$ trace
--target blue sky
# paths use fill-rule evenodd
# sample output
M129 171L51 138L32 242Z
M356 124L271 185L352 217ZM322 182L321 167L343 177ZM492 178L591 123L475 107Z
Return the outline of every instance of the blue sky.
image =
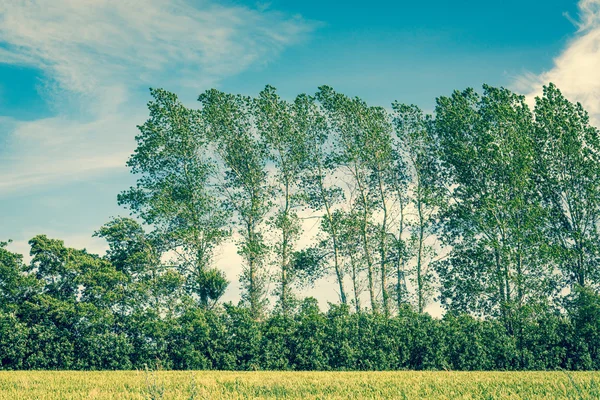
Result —
M3 0L0 4L0 239L13 239L12 250L27 252L26 241L39 232L65 240L67 245L102 252L105 244L90 235L112 216L127 213L116 205L116 195L134 182L124 164L134 147L135 125L145 121L149 87L162 87L175 92L191 106L200 92L211 87L254 95L267 84L275 85L286 99L325 84L374 104L387 106L394 100L417 104L430 111L436 97L470 86L478 88L484 83L506 86L533 97L547 81L554 81L570 98L581 101L596 119L600 114L600 8L600 0L448 1L340 1L321 0L256 2L252 1L170 0L121 1L115 0L31 0ZM235 282L238 270L227 271Z
M307 41L288 49L265 68L259 65L223 82L223 86L229 90L254 93L267 81L291 96L325 83L345 92L362 97L371 102L387 104L394 100L416 103L426 108L431 108L435 97L466 86L481 86L482 82L501 85L506 85L525 72L540 72L552 65L553 57L559 53L576 28L563 14L577 15L577 3L572 1L550 1L542 6L538 0L492 2L472 1L387 2L377 1L347 1L342 8L339 1L302 1L291 7L287 1L272 1L270 7L286 6L289 13L299 13L308 19L323 22Z

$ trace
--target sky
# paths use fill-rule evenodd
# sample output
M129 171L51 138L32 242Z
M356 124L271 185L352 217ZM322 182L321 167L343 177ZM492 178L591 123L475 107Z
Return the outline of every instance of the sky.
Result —
M600 0L505 0L501 2L461 0L393 1L274 0L270 2L195 0L1 0L0 5L0 240L12 239L11 250L28 254L27 241L38 233L65 240L65 245L103 254L106 244L90 235L113 216L128 214L116 202L116 196L135 182L124 163L135 147L136 126L146 121L150 87L161 87L177 93L185 103L194 106L197 95L209 88L255 96L267 83L276 87L284 98L291 99L300 93L314 93L324 83L350 96L359 96L374 105L389 106L393 100L417 104L425 110L432 111L437 97L468 87L481 88L482 83L507 87L533 99L547 82L554 82L571 100L580 101L590 112L594 122L600 121ZM228 299L235 300L238 269L231 244L216 257L233 283ZM327 282L310 292L322 302L336 300Z

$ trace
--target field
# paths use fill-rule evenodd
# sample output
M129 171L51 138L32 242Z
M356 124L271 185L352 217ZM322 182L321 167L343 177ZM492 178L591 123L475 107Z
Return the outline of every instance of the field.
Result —
M213 372L170 372L166 371L154 372L135 371L131 372L0 372L0 400L37 399L42 400L79 399L257 399L437 399L600 399L600 373L594 372L565 373L561 372Z

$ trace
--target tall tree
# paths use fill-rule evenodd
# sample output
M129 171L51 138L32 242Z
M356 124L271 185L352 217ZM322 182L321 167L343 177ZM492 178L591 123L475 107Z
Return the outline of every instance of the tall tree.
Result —
M264 312L266 288L265 260L268 254L268 248L264 236L265 220L272 207L272 186L268 180L267 163L269 158L268 148L256 133L256 125L252 110L253 102L249 97L228 94L214 90L209 90L198 97L202 107L201 114L208 124L209 134L224 171L224 178L218 183L225 199L225 204L237 214L240 239L239 254L243 257L245 264L241 279L244 290L242 298L250 307L252 315L260 319Z
M363 274L365 270L365 257L361 247L361 214L353 209L347 211L337 210L334 214L334 219L339 225L338 231L340 232L340 253L343 257L345 266L350 275L352 286L353 302L356 312L361 312L361 295L364 289Z
M161 89L151 89L153 100L148 103L150 117L143 125L139 126L140 134L136 136L137 147L127 163L132 173L138 176L137 185L118 195L118 204L126 206L148 224L155 228L154 234L162 243L163 250L174 252L179 269L186 278L186 287L198 300L201 305L206 306L220 298L228 285L223 273L214 269L212 265L213 250L228 236L228 213L218 200L213 181L215 162L210 157L206 125L200 113L184 106L175 95Z
M406 304L410 302L407 281L407 264L411 256L411 249L409 248L406 236L409 232L409 207L411 200L408 188L410 181L404 150L404 143L398 140L394 140L393 162L390 173L388 175L389 182L388 184L392 191L395 202L396 215L395 218L395 232L390 232L390 237L393 243L389 257L395 268L395 286L394 291L396 303L396 307L398 311Z
M563 272L566 283L570 285L591 286L600 284L600 138L598 129L590 125L588 114L579 103L575 104L566 99L554 84L544 87L543 96L536 98L535 113L535 130L536 180L545 207L549 210L547 230L545 234L552 246L555 261Z
M395 193L393 187L389 185L394 173L394 162L392 142L392 134L393 128L386 110L380 107L369 107L367 115L365 132L367 136L365 151L367 164L370 171L370 189L374 194L376 213L381 214L375 226L377 238L377 246L379 258L379 274L383 308L385 316L389 316L391 311L390 285L388 279L391 272L389 265L391 261L389 248L394 244L390 242L390 232L392 224L392 204Z
M514 308L522 306L525 302L546 299L551 290L551 272L544 260L543 242L540 230L543 214L535 188L533 176L533 163L532 116L524 98L505 89L486 86L481 97L471 89L438 99L436 109L436 129L440 142L440 156L447 173L446 177L450 201L445 211L443 238L445 243L452 246L448 259L439 264L438 272L442 283L441 298L447 307L486 314L497 313L506 319Z
M344 192L339 183L338 175L336 175L338 164L333 141L329 134L330 126L325 112L316 102L315 98L308 96L299 96L296 100L296 105L303 108L303 112L305 128L305 150L300 177L301 181L301 194L305 204L313 211L322 214L317 216L321 219L321 232L326 236L320 243L324 253L323 258L331 260L337 283L340 300L342 304L347 304L348 300L344 281L346 274L341 253L342 246L338 222L335 215L336 210L345 198Z
M275 88L267 86L254 101L255 112L259 135L269 149L269 157L275 168L275 188L277 197L279 201L278 208L271 219L271 225L278 233L279 238L276 242L274 248L277 256L278 274L276 294L278 298L278 305L284 313L288 313L291 309L294 302L292 288L294 277L292 258L295 244L302 232L300 221L297 211L301 204L301 197L299 193L300 176L305 155L306 135L309 128L306 113L311 111L307 108L305 96L299 96L297 100L291 104L281 99L277 94Z
M123 292L122 287L125 283L125 277L109 262L94 254L88 253L85 249L81 250L67 247L62 240L48 238L46 235L39 235L28 241L31 247L30 254L32 258L30 264L24 269L43 284L42 294L66 303L87 302L104 309L110 308L119 300Z
M430 264L437 250L430 244L437 226L437 213L442 200L442 192L437 184L438 170L438 164L436 143L433 131L433 121L431 117L425 115L417 106L401 104L396 102L393 105L396 133L399 143L397 148L407 163L407 173L410 178L410 194L408 194L415 217L410 225L412 248L414 248L415 265L414 272L414 283L416 295L417 311L422 313L432 292L433 271ZM406 206L403 193L398 193L401 219L400 224L401 233L408 222L404 220ZM402 184L403 175L399 175Z
M77 299L78 293L78 279L81 273L81 264L78 259L79 255L85 256L86 252L78 252L74 249L66 248L62 240L48 238L46 235L37 235L28 242L31 247L30 254L32 258L30 263L25 270L35 276L38 280L44 284L44 289L43 293L59 300L73 302Z
M391 126L387 113L381 107L370 107L359 98L352 99L335 92L331 87L320 87L317 97L327 111L328 117L339 148L339 160L351 178L351 191L355 192L355 205L361 212L361 238L367 269L368 287L371 307L374 312L378 311L376 271L380 272L379 279L384 312L389 315L390 307L387 279L388 250L389 209L390 192L385 175L391 171L392 163ZM373 222L378 211L382 215L377 223ZM380 259L377 267L377 255Z

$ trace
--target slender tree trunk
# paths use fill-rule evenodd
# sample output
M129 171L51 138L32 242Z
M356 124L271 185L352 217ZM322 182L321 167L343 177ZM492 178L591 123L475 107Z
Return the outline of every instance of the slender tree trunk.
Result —
M423 258L424 225L423 215L422 208L422 203L419 197L417 208L418 210L419 226L418 247L416 273L417 271L417 286L418 308L418 312L422 314L424 307L424 280L422 268Z
M510 277L510 272L508 267L508 263L504 263L504 274L505 280L506 296L506 300L508 304L510 304L512 300L511 296Z
M255 319L260 319L262 315L261 296L261 289L258 274L259 262L258 247L256 227L256 223L253 217L249 217L247 222L248 248L247 260L249 269L248 280L248 298L249 300L251 313Z
M332 241L333 247L334 265L340 293L340 299L343 304L347 304L347 298L344 286L343 278L343 274L341 270L339 258L339 245L336 231L333 225L333 221L329 206L326 206L328 219L332 230Z
M398 192L398 197L400 200L400 217L398 235L397 248L398 256L396 260L396 269L397 279L396 286L397 306L398 310L400 310L404 301L402 296L404 289L404 265L405 261L404 252L403 242L404 220L404 204L402 200L401 193Z
M340 264L339 257L339 247L337 230L335 227L329 202L325 194L325 190L322 179L322 174L319 166L318 175L319 191L326 211L326 215L331 231L332 243L333 247L334 267L339 288L340 294L340 299L342 304L347 304L347 296L344 288L343 275Z
M354 256L352 252L350 252L350 257L352 272L352 279L354 299L356 312L358 313L361 311L361 307L359 295L358 282L358 273L356 264Z
M373 312L378 313L378 306L375 295L375 284L374 279L373 264L370 252L370 248L368 238L368 208L366 194L364 189L357 178L357 182L363 203L363 217L361 229L361 234L363 246L365 253L365 258L367 262L367 268L369 291L371 306Z
M577 281L580 286L584 287L585 285L585 273L583 255L583 247L581 243L581 240L577 240L577 246L576 244L578 254L577 265Z
M498 289L500 300L500 307L501 315L506 324L507 319L506 310L507 305L506 296L506 292L501 263L500 258L500 250L496 247L494 251L496 269L496 273L498 282Z
M389 296L387 286L387 226L388 212L381 174L381 170L378 173L378 180L379 190L383 213L383 219L380 234L380 262L381 282L382 296L384 312L386 316L390 316Z
M376 300L373 264L370 249L368 237L369 214L368 201L366 194L365 188L362 186L358 167L355 160L352 171L361 197L363 208L363 216L361 226L361 236L363 247L365 254L365 259L367 263L367 271L369 292L371 307L373 313L378 313L378 305Z
M289 183L286 181L285 188L285 204L283 212L282 240L281 269L281 287L280 300L283 313L286 314L289 312L289 308L290 296L288 292L290 291L288 279L289 259L289 250L288 252L290 230L289 223L290 198L289 191Z
M517 249L517 297L518 297L517 301L519 306L523 304L524 296L523 281L524 277L523 275L522 256L521 243L519 243Z
M247 225L248 239L248 243L249 247L248 252L248 265L249 271L248 280L248 291L251 314L256 318L258 315L258 304L257 300L255 283L256 281L256 272L255 259L252 247L253 247L254 243L254 236L252 220L250 220Z
M289 293L288 271L287 254L287 246L285 243L287 234L284 234L284 241L282 244L282 254L281 277L281 291L280 298L282 310L286 314L289 310L289 304L290 298Z

